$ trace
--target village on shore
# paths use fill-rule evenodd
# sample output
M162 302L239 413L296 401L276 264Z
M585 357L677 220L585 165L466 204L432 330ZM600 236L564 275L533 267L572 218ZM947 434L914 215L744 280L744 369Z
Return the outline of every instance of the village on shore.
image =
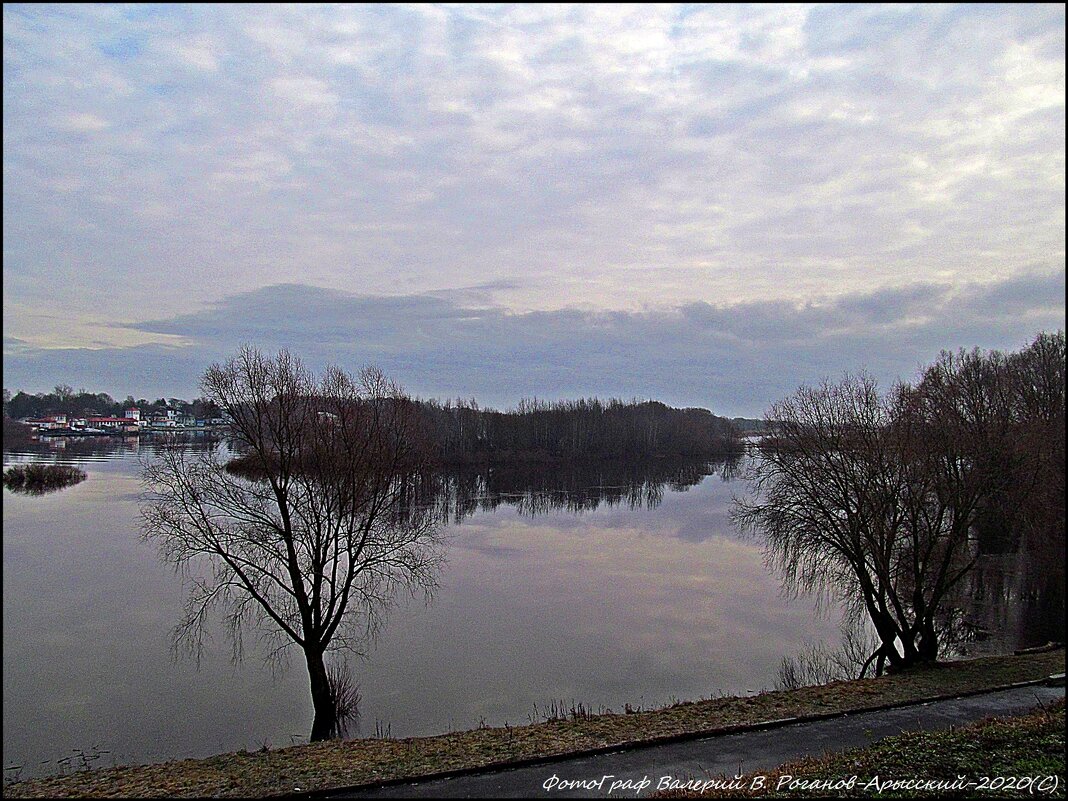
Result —
M136 406L125 410L122 417L93 415L78 416L63 414L57 414L20 420L39 436L73 436L116 435L123 436L154 432L208 431L225 425L225 418L198 418L171 407L146 415Z

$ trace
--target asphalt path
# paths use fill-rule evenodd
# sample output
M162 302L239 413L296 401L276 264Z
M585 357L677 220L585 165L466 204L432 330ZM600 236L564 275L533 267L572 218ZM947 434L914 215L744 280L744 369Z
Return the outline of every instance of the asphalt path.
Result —
M1064 697L1064 686L1037 685L872 712L851 714L825 720L790 724L777 728L713 736L656 746L639 747L593 756L562 759L535 766L330 794L327 798L456 798L649 797L666 779L681 782L767 771L794 759L860 746L905 731L942 729L994 715L1017 714ZM567 786L565 782L584 782L585 787Z

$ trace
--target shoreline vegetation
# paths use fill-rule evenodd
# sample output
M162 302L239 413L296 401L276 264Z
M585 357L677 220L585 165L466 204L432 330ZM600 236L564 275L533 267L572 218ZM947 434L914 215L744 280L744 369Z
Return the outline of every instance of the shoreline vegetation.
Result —
M698 408L677 409L656 401L601 401L595 398L549 403L527 400L510 412L479 408L475 401L440 404L436 401L403 400L414 409L416 457L420 467L432 469L477 468L529 465L590 465L639 461L693 460L721 460L739 456L745 451L744 436L756 430L750 424L758 421L730 420ZM247 454L232 458L226 468L234 474L254 478L263 473L259 457Z
M33 441L33 433L30 427L26 424L15 420L5 415L3 419L2 440L4 448L15 447L28 444Z
M679 703L657 710L593 714L581 704L555 708L550 719L519 726L488 727L428 737L332 740L274 750L270 748L148 765L115 767L10 783L4 788L7 797L251 797L330 789L428 775L454 770L502 766L508 763L672 737L710 733L787 718L863 710L920 701L933 697L969 693L1016 682L1040 679L1065 670L1064 647L1052 651L939 663L899 674L806 687L787 691L770 691L747 697L723 697Z
M441 468L530 462L553 464L561 462L661 458L724 458L742 453L745 436L764 430L764 420L720 417L703 408L675 408L658 401L587 398L552 402L524 399L513 410L503 411L481 406L473 399L444 401L405 398L418 422L419 434L428 462ZM128 399L118 404L105 393L74 392L59 387L55 393L32 396L20 391L5 404L4 445L23 444L33 432L20 419L53 414L82 415L104 411L121 415L124 408L137 408L145 417L160 410L217 418L223 413L215 402L201 397L191 403L177 398L150 403Z

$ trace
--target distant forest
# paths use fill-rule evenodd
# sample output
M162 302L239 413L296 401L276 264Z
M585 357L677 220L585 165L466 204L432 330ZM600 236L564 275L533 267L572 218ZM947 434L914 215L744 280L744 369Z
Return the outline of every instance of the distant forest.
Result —
M732 455L741 451L741 437L763 423L758 420L723 418L701 408L674 408L660 402L587 399L553 402L523 399L515 410L505 411L479 407L475 400L415 400L431 460L444 466L515 461L554 461L584 459L626 459L660 457L685 457L706 458ZM121 416L126 409L139 408L145 417L169 408L199 418L221 417L221 410L207 399L160 398L151 402L129 396L119 402L106 393L93 393L61 385L49 393L4 392L4 417L18 420L62 413L73 416L106 415Z
M717 416L702 408L677 409L656 401L603 401L593 398L570 401L550 402L523 400L515 410L507 412L479 408L475 402L419 401L425 430L433 448L435 461L451 465L518 460L628 459L659 457L685 457L706 458L741 453L741 430L729 419Z

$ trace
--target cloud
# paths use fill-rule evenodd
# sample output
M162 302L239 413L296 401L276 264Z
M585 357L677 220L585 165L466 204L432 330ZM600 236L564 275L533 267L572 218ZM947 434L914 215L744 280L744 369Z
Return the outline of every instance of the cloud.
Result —
M72 132L93 132L103 130L109 127L109 123L105 120L91 113L80 113L67 115L57 122L59 127Z
M186 63L196 69L211 72L217 70L219 65L215 49L209 40L202 38L196 41L188 41L176 44L173 51Z
M96 314L104 302L114 319L142 320L146 306L171 316L248 289L292 281L364 294L416 294L503 280L511 285L496 300L516 312L583 305L604 309L767 300L794 302L875 288L891 290L923 278L959 284L997 279L1064 264L1064 7L788 7L638 6L633 8L429 6L263 7L254 14L232 7L4 7L5 290L25 307L60 307L67 318ZM5 314L5 332L33 341L27 317Z
M325 82L314 78L302 77L275 78L271 83L271 88L282 100L299 105L333 105L338 99L336 95L329 91Z
M699 405L727 415L754 415L801 384L866 368L885 382L911 378L942 349L979 346L1018 350L1039 331L1064 327L1064 271L961 286L927 281L897 290L850 294L810 303L758 302L717 305L702 303L645 311L602 311L572 308L516 313L489 303L480 291L394 296L365 296L296 284L277 285L228 297L197 312L130 325L141 334L173 337L181 346L151 345L88 351L28 349L20 342L5 354L4 381L9 388L45 389L60 381L122 394L191 396L196 393L197 378L210 361L226 357L246 342L270 350L287 346L318 368L333 362L352 370L375 362L417 395L440 397L477 397L480 402L508 408L522 397L558 398L583 396L652 397L677 405Z

